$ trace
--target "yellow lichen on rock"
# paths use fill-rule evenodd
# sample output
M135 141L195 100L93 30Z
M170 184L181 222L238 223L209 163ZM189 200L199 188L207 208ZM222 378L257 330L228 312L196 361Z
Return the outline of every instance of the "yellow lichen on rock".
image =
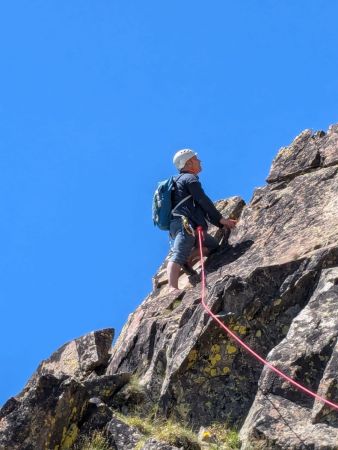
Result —
M228 354L233 354L237 352L237 348L233 345L232 344L228 344L226 348Z
M212 377L218 376L217 375L217 369L216 368L212 368L210 371L211 378Z
M238 330L241 335L245 335L247 331L247 328L244 326L239 326L239 330Z
M221 360L221 356L220 353L215 353L217 354L210 355L209 360L212 367L214 367L217 363L217 362Z
M274 300L273 305L276 306L280 305L282 303L282 299L278 298L279 299Z
M206 380L206 378L204 377L199 377L195 379L195 381L197 384L201 384L205 382Z
M219 353L220 349L220 345L218 344L213 344L211 347L211 352L215 353Z
M72 419L76 417L77 413L77 407L73 407L70 418Z
M188 356L188 369L190 369L196 363L198 355L197 350L193 349L194 350L191 350Z
M230 368L226 366L224 367L223 368L223 374L225 375L229 374L231 370L230 369Z
M79 430L76 424L72 423L68 429L64 428L63 433L63 437L61 445L61 450L66 450L70 449L76 440L79 432Z
M112 395L113 391L113 389L109 388L107 388L103 390L102 393L102 397L110 397Z
M237 332L242 335L246 334L247 330L248 329L244 326L240 325L236 325L231 329L236 332Z

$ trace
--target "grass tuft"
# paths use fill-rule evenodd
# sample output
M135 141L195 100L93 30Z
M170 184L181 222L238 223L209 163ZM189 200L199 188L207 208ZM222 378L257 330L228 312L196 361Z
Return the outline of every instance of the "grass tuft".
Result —
M101 431L95 431L88 437L82 438L80 443L76 445L75 449L78 450L112 450L112 448L109 444L103 432Z
M213 439L214 443L210 444L209 449L212 450L236 450L240 449L241 445L238 432L236 430L228 428L225 423L215 423L208 427L206 431Z
M210 426L205 429L204 435L208 437L208 442L199 442L195 433L189 428L172 420L156 419L147 418L134 415L132 416L126 416L117 412L116 417L127 425L137 429L143 436L136 445L134 450L141 450L148 439L152 438L186 450L236 450L240 449L240 441L237 431L227 428L226 424L222 423L216 423ZM80 443L74 448L77 450L113 450L103 432L95 431L90 437L82 439Z
M145 390L144 386L142 386L139 379L136 375L132 375L126 387L127 392L131 394L144 394L144 390Z
M142 418L138 416L125 416L121 414L117 414L119 419L128 425L136 428L147 438L153 438L157 440L162 441L175 446L182 447L185 449L200 449L196 434L191 430L171 420L163 420L158 419ZM137 446L135 450L140 450L145 441L143 438Z

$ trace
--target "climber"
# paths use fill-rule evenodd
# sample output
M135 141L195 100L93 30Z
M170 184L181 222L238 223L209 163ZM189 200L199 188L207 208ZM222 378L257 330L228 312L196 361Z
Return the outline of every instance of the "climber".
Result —
M170 225L170 236L173 241L172 252L168 262L167 271L169 288L169 292L179 293L178 284L178 280L181 268L187 273L191 275L196 273L193 268L194 261L199 255L196 229L199 225L204 229L203 255L207 256L213 252L218 248L218 243L211 235L207 234L208 225L207 220L220 228L226 228L231 229L235 227L237 221L223 217L203 190L197 174L202 171L201 162L197 157L197 153L189 149L181 149L174 155L173 162L176 167L179 171L179 175L175 179L175 187L172 194L173 211L171 216Z

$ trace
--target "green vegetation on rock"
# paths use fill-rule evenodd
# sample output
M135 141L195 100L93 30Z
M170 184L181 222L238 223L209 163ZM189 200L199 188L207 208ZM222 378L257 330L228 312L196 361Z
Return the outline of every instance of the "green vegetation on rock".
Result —
M224 423L215 423L209 427L207 427L201 438L206 440L209 438L212 442L204 448L210 450L235 450L240 449L241 445L238 432L236 430L227 428Z
M105 436L103 431L94 431L90 436L82 439L81 442L74 447L74 450L112 450L112 448L109 444Z
M165 420L145 418L134 415L135 416L125 416L119 413L118 418L130 426L136 428L147 438L153 438L157 440L165 442L169 444L181 447L185 449L198 449L200 448L196 434L190 429L171 420ZM138 444L135 450L141 450L145 441L143 438Z
M135 428L145 436L139 441L134 450L141 450L147 439L151 438L188 450L198 449L209 450L236 450L240 448L240 441L237 431L230 429L224 424L219 423L211 425L202 434L200 442L194 431L188 427L176 422L172 420L156 419L146 418L134 415L132 416L126 416L118 414L119 419L128 425Z

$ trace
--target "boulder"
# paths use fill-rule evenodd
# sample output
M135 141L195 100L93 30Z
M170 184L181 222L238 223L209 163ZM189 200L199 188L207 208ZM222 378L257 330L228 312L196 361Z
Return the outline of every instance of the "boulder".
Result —
M89 429L88 423L92 423L105 425L108 419L107 414L107 408L102 415L102 408L93 413L90 399L95 395L107 400L130 379L130 374L116 374L108 376L102 376L98 375L107 364L109 358L113 334L113 329L106 329L87 334L66 344L41 363L23 390L17 397L9 399L0 410L0 450L18 450L53 449L63 450L71 448L81 434L81 429Z
M107 432L109 440L110 445L112 445L114 449L119 450L133 450L137 444L143 437L141 433L134 427L132 427L115 417L113 417L110 421L107 426Z
M43 375L51 374L57 378L70 377L82 380L86 378L94 371L99 371L106 366L109 360L112 342L114 335L114 330L110 328L92 332L65 344L56 351L47 359L42 361L25 388L29 388L33 386L37 379Z
M322 270L317 286L307 304L295 318L286 336L268 355L268 361L299 383L328 399L337 399L337 368L338 356L337 352L338 318L337 312L338 296L338 267ZM241 437L244 443L243 449L250 448L263 440L274 448L311 448L322 449L337 448L338 442L338 432L337 423L338 411L311 397L301 392L269 370L265 368L262 373L258 386L258 393L247 418L241 431Z
M156 440L154 439L148 439L145 443L141 450L179 450L179 448Z

